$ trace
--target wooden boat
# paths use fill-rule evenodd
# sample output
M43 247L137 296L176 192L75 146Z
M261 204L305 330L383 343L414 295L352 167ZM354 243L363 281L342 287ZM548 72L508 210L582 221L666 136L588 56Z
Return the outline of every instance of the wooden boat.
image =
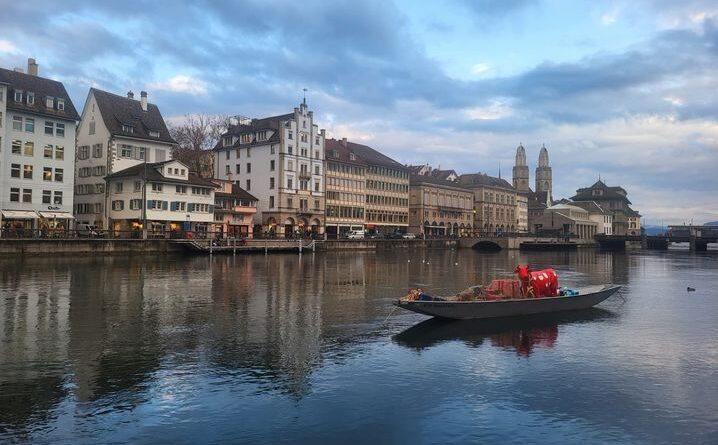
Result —
M526 315L550 313L586 309L592 307L608 298L619 290L621 286L617 285L603 285L577 289L579 295L532 298L510 298L490 300L480 300L461 301L427 296L422 293L422 298L413 300L405 297L394 302L395 306L415 312L432 316L450 319L479 319L522 316Z

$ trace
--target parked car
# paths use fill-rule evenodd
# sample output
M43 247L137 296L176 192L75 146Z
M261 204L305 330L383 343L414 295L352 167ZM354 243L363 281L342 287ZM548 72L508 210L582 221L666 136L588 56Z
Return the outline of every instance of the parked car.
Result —
M392 232L386 235L388 236L385 236L389 239L402 239L403 237L403 233L401 232Z
M93 225L89 224L80 224L78 228L77 227L77 232L78 236L95 237L105 237L107 232Z
M415 239L416 237L414 233L413 233L407 232L409 233L404 233L402 236L403 239Z
M367 239L384 239L385 237L382 233L378 232L375 232L368 234L364 237Z
M364 239L365 233L363 230L351 230L346 233L346 238L349 239Z

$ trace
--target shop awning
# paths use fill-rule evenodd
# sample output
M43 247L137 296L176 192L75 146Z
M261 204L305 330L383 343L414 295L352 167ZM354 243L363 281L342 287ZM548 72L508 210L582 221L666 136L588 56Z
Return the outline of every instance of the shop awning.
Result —
M2 210L2 217L5 219L38 219L38 214L34 211L9 210Z
M39 213L42 218L53 219L74 219L74 215L73 217L69 212L56 212L40 211Z

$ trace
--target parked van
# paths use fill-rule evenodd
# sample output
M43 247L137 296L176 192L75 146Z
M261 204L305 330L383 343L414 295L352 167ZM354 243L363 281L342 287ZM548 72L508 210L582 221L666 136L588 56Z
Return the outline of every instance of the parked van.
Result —
M351 230L346 233L346 238L349 239L364 239L365 234L364 230Z
M87 224L80 224L77 228L77 232L78 236L95 237L105 237L107 233L93 225Z

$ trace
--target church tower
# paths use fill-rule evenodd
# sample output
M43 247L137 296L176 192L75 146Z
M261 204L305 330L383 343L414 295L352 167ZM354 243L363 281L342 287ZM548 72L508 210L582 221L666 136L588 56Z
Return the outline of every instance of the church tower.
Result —
M548 150L543 145L540 151L538 166L536 169L535 188L536 193L542 192L546 192L547 203L550 207L552 200L552 170L549 164Z
M513 178L513 187L519 192L529 192L529 169L526 160L526 155L524 147L520 144L517 148L516 152L515 163L512 174Z

